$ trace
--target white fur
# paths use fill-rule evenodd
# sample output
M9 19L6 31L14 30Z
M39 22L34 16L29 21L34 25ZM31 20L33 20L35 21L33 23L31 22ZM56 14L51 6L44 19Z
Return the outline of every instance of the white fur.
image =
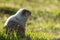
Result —
M12 21L15 21L18 22L20 25L25 26L26 23L26 20L27 18L21 16L21 13L24 9L19 9L17 12L17 13L9 17L5 23L4 26L6 26L8 24L8 22L12 20ZM18 18L16 19L16 18ZM17 20L17 19L19 19Z
M9 17L6 21L4 25L5 27L10 20L15 20L14 16L15 18L15 15L13 15Z

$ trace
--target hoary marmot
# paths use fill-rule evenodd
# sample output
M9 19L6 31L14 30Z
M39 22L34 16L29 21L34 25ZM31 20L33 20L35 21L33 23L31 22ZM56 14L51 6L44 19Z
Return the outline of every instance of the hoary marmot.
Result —
M26 23L29 17L30 15L31 17L31 12L29 10L25 9L19 9L16 14L13 15L8 18L4 25L5 30L6 28L6 33L9 34L11 33L9 32L14 32L15 30L15 32L20 34L22 38L23 37L25 36L25 29Z

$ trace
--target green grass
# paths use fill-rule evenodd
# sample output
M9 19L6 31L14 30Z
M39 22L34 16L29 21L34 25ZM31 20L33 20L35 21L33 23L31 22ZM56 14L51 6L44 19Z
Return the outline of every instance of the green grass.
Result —
M42 11L43 13L41 14L41 17L40 14L38 13L39 11L37 11L37 14L32 14L31 18L30 19L28 22L26 27L26 36L30 36L31 39L33 40L50 40L57 37L57 38L60 38L60 34L57 33L60 31L60 24L58 20L59 18L58 19L56 18L56 20L54 20L54 17L56 17L56 16L54 16L54 14L53 15L52 14L50 14L50 17L49 17L49 14L46 16L45 12ZM6 18L3 15L1 15L1 19L0 19L0 37L1 39L0 40L21 40L21 38L19 36L16 36L16 37L10 36L11 37L11 39L8 39L9 36L5 34L4 30L3 30L3 26L6 20ZM49 12L49 13L51 13ZM37 15L35 16L35 15ZM38 15L39 14L39 15ZM58 15L58 14L57 14ZM43 16L42 16L43 15ZM53 16L53 17L52 17ZM57 21L58 21L58 22Z
M11 1L13 0L0 0L0 40L22 40L22 39L23 38L19 38L21 37L14 34L14 36L10 35L10 39L9 37L6 33L5 35L5 30L3 28L5 22L7 18L8 17L13 14L16 13L19 8L24 8L29 9L32 13L30 20L28 20L26 28L26 33L24 34L32 39L30 40L50 40L58 38L60 38L60 1L58 0L50 0L44 1L46 0L41 0L35 1L37 0L30 0L32 1L28 0L17 0L19 1L15 0ZM25 38L23 39L24 40L27 38Z

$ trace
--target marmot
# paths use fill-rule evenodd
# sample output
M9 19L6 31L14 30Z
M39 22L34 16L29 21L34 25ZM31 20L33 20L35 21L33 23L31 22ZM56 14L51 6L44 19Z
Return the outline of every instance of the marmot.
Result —
M6 33L9 34L11 33L9 32L14 32L15 30L15 32L20 34L22 38L23 37L25 36L25 29L26 23L29 17L30 15L31 17L31 12L29 10L25 9L19 9L16 14L13 15L8 18L4 25L5 30L6 28Z

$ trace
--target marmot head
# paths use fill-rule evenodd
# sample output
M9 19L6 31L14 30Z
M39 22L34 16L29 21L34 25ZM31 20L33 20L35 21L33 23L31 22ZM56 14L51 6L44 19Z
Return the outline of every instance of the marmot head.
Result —
M22 12L22 16L25 16L26 17L31 15L31 12L28 10L27 9L23 9Z
M19 9L15 15L19 18L29 18L27 17L31 16L31 12L29 10L25 9L21 8L23 9Z

